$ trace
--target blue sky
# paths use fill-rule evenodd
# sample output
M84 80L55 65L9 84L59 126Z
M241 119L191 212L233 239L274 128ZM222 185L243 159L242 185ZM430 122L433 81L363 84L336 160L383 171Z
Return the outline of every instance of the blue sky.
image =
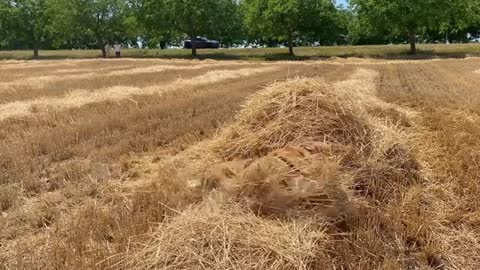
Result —
M347 0L337 0L337 4L341 4L345 6L347 5Z

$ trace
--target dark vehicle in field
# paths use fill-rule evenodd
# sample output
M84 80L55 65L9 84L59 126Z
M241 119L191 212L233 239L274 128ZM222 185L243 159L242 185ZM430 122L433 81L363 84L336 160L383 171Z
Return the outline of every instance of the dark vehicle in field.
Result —
M216 49L220 48L220 45L218 41L214 40L210 40L204 37L196 37L194 40L195 47L198 49L207 48ZM193 48L192 47L192 41L190 40L185 40L184 43L184 48L189 49Z

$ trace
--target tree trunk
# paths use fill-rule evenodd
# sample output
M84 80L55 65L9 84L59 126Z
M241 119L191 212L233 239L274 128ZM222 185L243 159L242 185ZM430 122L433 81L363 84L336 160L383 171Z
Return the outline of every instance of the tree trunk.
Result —
M34 59L38 59L39 57L39 46L36 41L35 43L34 41L33 46L33 57Z
M160 41L160 47L163 51L166 47L167 43L165 40L161 40L163 41Z
M416 42L416 34L415 29L414 27L410 27L409 32L410 49L410 53L414 55L417 53Z
M189 19L189 25L190 35L191 45L192 57L197 57L197 50L195 42L196 35L194 19L192 14L190 14Z
M106 45L106 41L105 43L102 37L98 32L94 30L94 36L97 43L97 45L100 49L102 53L102 57L105 58L107 58L107 52L105 47Z
M191 34L191 45L192 57L197 57L197 51L195 42L194 42L196 37L195 34Z
M294 56L293 45L293 34L291 32L288 34L288 38L289 54L290 56Z

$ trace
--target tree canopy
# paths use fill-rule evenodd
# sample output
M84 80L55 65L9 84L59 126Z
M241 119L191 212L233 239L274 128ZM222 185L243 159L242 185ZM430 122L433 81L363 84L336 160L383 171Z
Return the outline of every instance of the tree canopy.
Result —
M272 39L280 41L287 41L289 49L289 54L293 55L294 42L304 40L310 38L319 40L322 32L331 27L335 27L335 20L336 10L333 2L328 0L244 0L243 7L246 27L251 35L261 39ZM329 33L333 36L337 33L334 31Z
M17 0L13 1L3 0L0 4L0 12L2 19L0 19L0 25L3 30L1 30L0 36L3 36L5 40L23 48L27 47L34 50L34 57L38 57L38 50L47 37L48 33L48 25L50 21L50 14L48 8L48 0Z
M83 33L81 37L87 39L93 40L102 51L103 56L107 55L104 46L108 43L121 42L125 42L128 37L125 24L125 15L128 8L128 2L121 0L52 0L56 3L51 7L55 9L55 18L58 34L65 39L74 39L80 37L75 33Z
M183 40L204 36L217 40L225 47L250 44L271 46L288 45L288 52L293 55L295 46L361 44L410 43L412 53L416 53L416 43L421 42L467 42L473 37L480 38L480 0L350 0L348 6L339 6L332 0L0 0L0 49L30 49L37 58L39 49L78 48L98 48L106 56L105 45L117 42L130 47L158 47L165 48L169 45L181 45ZM192 55L196 55L195 43L192 43Z
M145 0L141 13L146 17L142 20L150 32L168 38L179 34L189 36L192 40L199 35L209 35L219 37L219 40L228 43L233 43L238 36L241 26L238 3L234 0ZM192 41L192 55L196 56L196 50L195 43Z
M417 32L429 29L434 29L439 32L443 31L463 29L475 20L474 6L478 6L480 4L479 0L374 0L351 0L352 7L358 17L358 22L363 23L363 28L374 28L377 33L383 33L387 32L391 35L404 35L408 37L412 54L416 53Z

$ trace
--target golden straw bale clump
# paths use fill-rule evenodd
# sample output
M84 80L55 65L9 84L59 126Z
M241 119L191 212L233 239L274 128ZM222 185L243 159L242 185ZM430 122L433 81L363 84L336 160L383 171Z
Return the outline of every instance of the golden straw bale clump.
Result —
M238 200L246 202L254 212L261 214L284 214L292 210L299 211L304 214L308 211L330 217L338 217L349 213L351 209L347 194L341 186L337 178L336 163L330 160L322 152L331 148L326 144L312 144L306 147L290 146L271 152L267 156L256 159L237 160L216 165L206 174L203 185L204 189L208 190L217 189Z
M382 117L375 113L379 110L398 112L392 106L376 98L373 91L375 74L368 70L359 70L351 79L333 85L327 84L320 79L295 78L286 82L272 84L249 99L234 123L224 129L214 141L213 149L222 159L229 160L262 157L287 145L297 145L309 142L323 142L331 145L329 157L340 165L339 178L358 193L375 201L387 202L398 196L402 186L412 185L419 181L418 165L412 155L408 143L409 137L396 122L391 121L389 116Z
M212 198L202 204L183 211L182 213L159 225L152 238L140 252L128 257L125 268L130 269L222 269L310 269L320 261L325 259L325 251L321 249L327 241L327 235L323 225L312 220L282 221L271 220L261 218L237 205L226 202L219 198Z
M339 88L320 79L296 78L285 82L272 84L250 98L234 122L225 127L218 135L208 142L203 142L161 162L161 177L181 181L194 190L203 191L204 202L179 212L161 223L147 244L132 248L122 265L130 269L325 269L360 266L367 257L388 250L384 261L371 259L371 267L380 269L391 261L400 266L403 257L397 254L398 246L390 246L396 235L407 235L398 219L391 220L382 212L393 202L398 202L401 192L418 181L417 164L407 145L408 137L395 123L370 112L377 106L391 110L371 96L373 93L350 87L361 84L353 81ZM371 82L374 74L363 70L353 80L366 76Z
M333 92L334 88L319 79L311 79L298 78L283 82L274 83L249 99L234 123L223 131L217 141L218 145L215 149L227 160L256 157L265 155L274 150L284 147L288 144L296 144L308 141L323 141L345 145L360 145L368 143L369 132L367 127L362 120L358 118L356 113L349 108L344 106L340 96Z

